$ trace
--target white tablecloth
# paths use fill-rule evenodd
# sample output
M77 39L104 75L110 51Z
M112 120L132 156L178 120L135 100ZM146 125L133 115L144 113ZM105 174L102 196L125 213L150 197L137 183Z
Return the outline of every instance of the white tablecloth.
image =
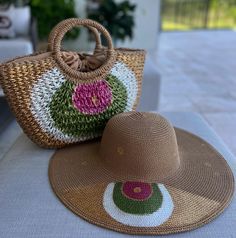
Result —
M0 237L3 238L66 238L87 238L94 237L98 238L139 237L143 236L134 236L126 235L95 226L87 222L75 215L64 206L57 198L52 191L48 179L48 165L50 157L54 152L51 150L45 150L41 149L32 143L25 135L21 135L11 149L0 162ZM198 115L191 113L165 113L166 117L176 126L192 132L200 136L217 148L220 153L224 155L235 174L236 170L236 162L235 158L216 135L202 119ZM223 214L210 223L193 231L173 235L163 236L162 237L204 238L208 237L221 238L231 238L236 237L236 200L234 196L233 201Z

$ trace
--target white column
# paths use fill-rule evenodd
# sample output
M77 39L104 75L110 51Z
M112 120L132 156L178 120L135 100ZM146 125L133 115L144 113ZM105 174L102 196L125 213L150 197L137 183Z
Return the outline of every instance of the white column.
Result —
M127 39L125 42L120 42L119 41L118 46L122 47L139 48L143 48L149 51L157 50L160 19L160 0L130 0L131 3L136 4L135 16L135 20L134 35L132 40ZM118 2L124 1L122 0L115 0Z

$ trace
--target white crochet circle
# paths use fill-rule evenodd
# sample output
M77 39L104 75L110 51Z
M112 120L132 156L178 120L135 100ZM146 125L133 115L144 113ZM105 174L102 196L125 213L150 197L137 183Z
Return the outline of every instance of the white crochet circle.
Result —
M112 75L116 76L119 81L125 86L127 93L127 104L125 110L126 111L130 111L132 110L136 100L138 92L138 87L136 78L134 72L126 66L123 62L119 61L115 63L110 72Z
M31 111L35 119L38 123L44 132L48 133L50 135L54 138L61 141L66 142L76 142L83 139L69 135L68 135L63 132L56 127L52 118L50 114L50 110L49 105L54 94L62 85L66 80L64 76L60 72L57 68L53 68L44 74L39 78L37 82L32 89L31 94Z
M50 114L50 110L49 106L51 102L53 96L66 80L65 76L56 68L53 68L42 75L37 81L33 87L31 93L31 106L30 108L35 120L37 121L43 131L48 134L54 138L63 142L69 143L82 141L93 138L99 135L95 134L81 137L74 136L66 134L56 127L53 119ZM137 82L135 78L134 74L124 63L118 62L114 64L114 65L109 74L116 76L119 81L126 87L128 99L125 111L129 111L132 110L137 94Z
M155 227L160 225L167 221L172 214L174 207L174 205L171 197L168 191L163 184L157 184L163 196L163 201L161 207L156 211L151 214L140 215L130 214L123 211L117 207L113 200L113 192L115 184L116 183L110 183L107 187L104 194L103 201L103 205L105 210L112 218L121 223L126 225L138 227Z

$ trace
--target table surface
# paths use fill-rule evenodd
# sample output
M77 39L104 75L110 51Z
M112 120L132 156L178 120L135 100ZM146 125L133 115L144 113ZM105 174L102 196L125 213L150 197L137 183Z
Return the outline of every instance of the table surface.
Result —
M95 237L99 238L122 237L143 237L141 236L126 235L108 230L91 224L87 222L75 215L65 207L56 197L52 191L48 179L48 166L49 160L54 150L45 150L38 147L31 142L23 133L17 140L10 150L0 162L0 237L3 238L30 238L51 237L62 238ZM201 117L194 113L161 113L165 116L176 126L192 132L206 140L216 148L225 158L236 175L236 161L234 157L221 140L205 122ZM160 237L179 237L202 238L211 237L230 238L236 237L234 230L236 225L236 199L235 195L232 202L229 206L221 215L210 223L193 231ZM147 237L156 237L154 236L144 236Z

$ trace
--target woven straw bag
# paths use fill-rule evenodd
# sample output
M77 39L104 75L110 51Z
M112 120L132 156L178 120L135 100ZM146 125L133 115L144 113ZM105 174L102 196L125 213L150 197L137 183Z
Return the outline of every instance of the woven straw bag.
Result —
M0 82L10 106L23 130L29 136L31 140L43 147L50 148L59 148L70 144L95 138L101 135L107 121L114 115L122 112L135 110L137 105L141 90L141 86L145 55L144 50L136 50L120 48L114 49L110 35L106 29L97 22L87 19L81 19L74 18L61 21L52 31L49 37L48 48L47 52L39 53L14 59L5 63L0 66ZM83 26L89 28L95 36L96 42L96 46L93 55L82 55L76 52L66 52L61 50L61 42L66 32L77 26ZM103 34L107 41L107 47L102 46L99 33Z

